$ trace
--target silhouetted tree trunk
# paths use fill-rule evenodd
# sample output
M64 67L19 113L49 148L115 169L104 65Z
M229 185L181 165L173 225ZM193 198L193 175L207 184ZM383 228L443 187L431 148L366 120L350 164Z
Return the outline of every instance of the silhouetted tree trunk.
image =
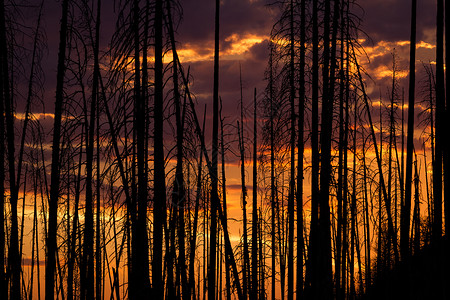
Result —
M271 299L275 299L276 279L276 256L275 217L276 213L275 202L275 195L276 191L275 186L275 152L274 145L275 147L274 136L274 116L275 112L274 107L274 99L273 56L273 45L271 42L270 46L269 69L269 87L270 109L270 163L271 199L271 295Z
M214 62L214 76L213 99L213 118L212 141L212 151L211 180L211 217L210 240L210 254L208 274L208 300L215 300L216 273L215 271L216 265L216 245L217 223L217 212L219 200L218 197L218 142L219 96L218 92L219 86L219 27L220 5L220 0L216 0L215 25L215 39Z
M350 285L350 299L355 299L356 294L355 283L355 274L354 276L355 269L355 265L354 261L355 255L355 242L357 227L357 213L356 202L357 198L356 181L356 152L357 120L357 107L356 96L355 98L354 105L353 142L353 149L352 186L352 191L350 209L351 228L350 229L350 257L349 261L350 265L350 279L349 277Z
M329 48L330 42L330 22L329 17L331 13L329 0L325 2L324 29L324 50L323 85L322 121L321 132L321 153L322 157L321 162L319 215L319 233L321 255L320 260L320 291L318 295L323 298L328 298L332 297L333 283L331 257L331 243L329 193L331 180L331 144L334 102L335 70L336 48L339 14L339 5L340 1L334 1L334 7L332 27L331 49ZM333 62L329 70L329 62Z
M99 67L98 56L99 46L98 42L99 38L99 15L97 15L97 19L95 27L95 35L93 43L94 68L93 75L92 90L90 110L90 119L87 123L87 116L88 112L86 110L86 121L88 129L87 133L86 162L86 185L85 208L85 224L84 233L83 256L82 270L80 278L81 282L81 299L94 299L94 286L95 282L94 275L94 232L93 209L94 196L93 189L94 136L95 132L97 115L96 116L97 109L98 87ZM97 195L97 202L99 199L99 195Z
M391 212L392 188L392 154L393 142L395 134L395 129L394 118L395 120L394 111L394 103L396 95L396 62L395 51L393 57L393 67L392 86L391 97L389 119L390 117L389 126L389 132L388 155L388 165L387 188L387 194L390 200L386 202L386 210ZM388 254L386 258L389 266L391 259L390 250L391 245L389 243L387 246L387 252ZM395 236L390 238L397 239L396 232L394 229ZM395 213L394 214L394 223L397 217ZM396 212L395 208L394 212ZM395 180L394 183L395 186Z
M165 159L164 155L163 138L163 74L162 51L163 44L162 37L162 19L163 11L162 0L155 0L155 7L154 28L155 32L155 84L154 127L154 151L155 155L154 170L154 184L155 188L154 195L154 205L153 209L154 217L153 244L152 279L153 293L156 299L163 299L164 295L163 291L164 287L162 269L162 252L163 228L166 218L166 199L165 176L164 165Z
M247 214L246 210L247 198L247 190L245 182L245 158L244 135L244 128L243 124L244 120L243 113L243 102L242 83L242 79L241 68L240 71L240 122L237 122L238 129L239 147L241 163L241 179L242 201L243 227L243 266L242 270L243 282L243 295L245 299L247 299L248 291L248 285L249 253L248 246L247 223Z
M435 158L433 168L433 183L434 205L433 239L435 242L440 239L442 232L442 167L443 145L445 139L443 133L443 123L444 119L443 112L445 108L444 71L443 64L443 54L444 6L443 0L437 0L437 7L436 54L436 110L435 129L436 133L435 142Z
M5 146L5 109L4 104L6 100L4 92L4 84L8 77L4 77L3 66L0 70L0 142L0 211L0 265L2 266L0 269L0 297L7 299L8 295L8 289L7 280L5 272L5 245L6 247L5 228L4 226L5 222L5 172L6 174L5 165L5 153L6 155ZM4 18L4 1L2 1L0 11L0 17ZM4 31L4 20L0 20L2 23L0 24L3 33ZM4 59L2 56L0 63L3 64ZM4 44L7 41L2 40ZM3 51L1 51L2 55L3 57Z
M196 300L195 281L195 257L197 237L198 217L200 197L201 197L202 190L201 186L202 182L202 163L203 155L201 150L200 153L200 157L198 165L197 184L194 213L193 227L192 230L193 230L192 237L190 243L189 269L189 283L191 291L192 299ZM204 132L205 122L206 118L204 115L203 128L202 132ZM198 293L201 291L199 290L196 292ZM205 115L206 113L206 107L205 109Z
M95 258L96 264L95 268L96 272L96 299L102 299L102 251L101 242L102 238L101 233L101 223L100 219L101 209L100 187L101 183L100 178L100 166L101 162L100 153L100 101L99 84L98 82L101 75L99 65L99 47L100 29L101 7L101 0L97 0L97 9L95 33L94 65L94 72L98 73L94 77L94 81L93 86L95 89L97 103L96 107L97 111L96 125L97 129L97 135L96 139L97 147L97 163L96 167L97 171L96 182L96 193L97 197L96 202L96 247Z
M258 297L258 221L257 198L257 186L258 188L257 173L257 110L256 87L254 93L254 112L253 119L254 123L253 142L253 187L252 210L252 273L252 289L250 299L256 300Z
M224 127L222 113L222 101L220 97L220 111L221 133L221 145L222 177L222 189L223 205L224 219L228 221L227 210L227 200L226 187L225 164L225 156L224 133ZM225 256L225 263L226 267L225 269L226 291L226 299L229 300L231 299L231 291L230 272L228 263L227 256ZM203 125L203 132L204 130L204 123Z
M406 170L405 185L405 197L401 212L401 231L400 236L401 258L403 260L407 260L410 254L409 243L410 214L411 208L412 180L412 159L414 144L413 146L414 132L415 86L415 62L416 40L416 12L417 0L412 0L411 27L410 50L410 60L409 83L408 121L407 144Z
M341 269L342 247L343 202L343 170L345 166L343 164L344 148L344 93L345 85L344 64L345 44L344 46L345 34L344 5L341 5L340 28L340 52L341 56L340 67L339 102L339 141L338 145L339 149L338 162L338 173L337 200L338 204L337 213L337 227L336 246L335 269L335 276L336 298L341 300Z
M304 121L305 99L306 92L305 91L305 71L306 41L306 0L301 0L300 41L300 58L299 81L299 96L298 131L297 144L298 152L297 159L298 163L297 170L297 191L296 195L297 213L297 268L296 299L298 300L303 299L303 250L304 246L303 231L303 171L304 163L303 165L304 145L303 141L304 133Z
M342 257L341 262L342 268L342 287L339 298L344 300L347 289L347 264L348 242L347 231L348 209L348 165L348 143L349 121L349 101L350 97L349 66L349 41L347 40L345 47L345 72L344 76L345 86L345 121L344 125L343 148L344 152L343 159L343 164L344 168L343 173L343 188L342 211L343 209L342 218ZM348 19L348 4L346 7L346 16ZM347 31L348 33L349 24L347 21ZM344 14L344 10L342 10L342 14Z
M11 221L10 230L10 236L8 256L8 269L10 270L11 282L10 299L21 299L21 263L19 251L18 222L18 214L17 210L18 198L18 190L19 184L16 180L15 144L14 121L14 110L10 83L11 83L9 67L10 62L9 57L6 34L5 5L4 1L0 1L0 31L1 47L0 51L1 59L1 67L3 90L3 100L6 125L6 132L7 154L9 177L10 207L10 217Z
M379 183L378 192L378 232L377 255L377 272L379 276L383 267L382 262L382 233L383 235L382 228L382 196L381 185ZM381 95L380 97L379 122L380 138L380 151L379 156L382 161L383 153L383 131L382 112L382 108ZM379 172L379 182L381 183L383 174L382 172Z
M183 139L184 131L185 109L185 102L182 108L180 97L178 78L178 66L175 53L176 49L176 45L174 40L171 37L173 53L173 76L172 74L174 93L174 100L176 112L177 144L177 161L174 187L173 202L177 205L179 218L178 223L178 235L179 257L178 262L181 278L181 285L183 298L190 299L190 294L186 273L185 244L185 223L184 218L186 198L183 170ZM173 37L174 34L171 8L170 1L167 1L167 5L169 25L169 34Z
M62 5L62 13L60 35L57 71L57 79L54 121L53 132L52 153L51 180L48 219L48 237L46 242L47 254L45 284L45 294L46 300L50 300L54 298L55 271L56 261L57 239L57 215L60 181L60 150L61 124L62 110L64 93L65 58L67 39L67 30L68 0L63 0Z
M318 0L313 0L312 17L312 76L311 91L312 95L311 100L311 159L312 163L311 170L311 211L310 232L308 258L306 268L305 284L306 294L307 297L313 297L318 288L317 284L318 258L318 240L317 236L318 226L319 194L319 157L318 134L318 114L319 92L319 45L318 4Z
M290 116L290 178L289 185L288 208L288 260L287 264L288 268L288 300L293 300L294 288L294 220L295 216L294 216L295 170L295 153L296 135L295 120L296 122L295 103L296 89L294 84L295 74L295 51L294 46L295 42L294 27L294 1L290 0L290 26L289 63L289 86Z
M85 126L83 126L82 129L80 141L80 148L77 173L77 178L75 184L74 207L73 211L72 225L72 229L70 237L69 247L68 264L67 287L67 299L72 300L74 296L74 272L76 256L76 241L78 230L78 221L79 217L78 213L80 194L81 176L81 172L83 152L83 144L85 136Z
M365 206L363 219L365 224L364 228L365 236L365 256L366 260L365 273L365 279L366 293L371 284L371 237L370 230L369 207L369 198L367 182L366 150L366 138L364 135L364 127L361 131L362 147L362 156L363 172L364 194L364 206Z
M419 187L419 176L417 164L418 164L417 157L416 153L415 156L414 167L415 171L414 180L414 222L413 220L414 226L414 254L418 254L419 250L420 250L421 234L420 230L421 230L420 208Z
M450 142L445 138L445 149L443 158L444 168L444 208L445 220L450 220ZM446 3L445 8L445 58L446 66L450 66L450 4ZM450 128L450 68L445 68L446 81L445 82L446 89L445 114L445 121L443 125L442 125L447 133L449 132ZM448 238L450 231L450 222L445 222L445 233Z

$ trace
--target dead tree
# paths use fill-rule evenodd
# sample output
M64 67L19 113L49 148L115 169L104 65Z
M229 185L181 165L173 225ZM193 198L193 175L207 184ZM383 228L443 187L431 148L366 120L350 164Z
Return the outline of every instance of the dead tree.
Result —
M219 33L220 1L216 0L215 25L215 39L214 62L214 75L213 98L213 113L212 146L212 160L210 177L211 175L211 218L210 241L210 255L208 273L208 300L215 300L216 272L215 270L216 266L216 245L217 223L217 211L219 207L218 188L218 144L219 94Z
M46 251L47 258L45 279L45 294L46 300L50 300L54 298L55 275L57 240L57 214L60 183L60 170L59 166L60 158L61 120L64 97L65 58L67 39L67 30L68 4L69 0L62 1L62 13L57 70L57 81L55 103L55 113L53 130L52 153L51 178L50 195L48 206L49 210L48 227L48 236L46 244L47 252Z
M414 128L415 88L415 62L416 40L416 12L417 0L412 0L411 26L410 53L409 91L408 113L407 146L406 168L405 187L405 194L404 203L402 203L401 216L401 230L400 237L401 259L406 261L410 255L409 242L410 215L411 207L412 181L413 149Z

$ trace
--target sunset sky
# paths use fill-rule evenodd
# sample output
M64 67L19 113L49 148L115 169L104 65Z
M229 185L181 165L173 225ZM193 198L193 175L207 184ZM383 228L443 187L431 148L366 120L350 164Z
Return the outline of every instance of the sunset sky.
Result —
M268 0L223 0L221 5L220 28L220 60L219 91L224 107L223 114L229 124L235 125L239 117L239 101L240 97L239 68L241 64L243 85L244 107L253 108L253 89L257 88L258 98L262 97L266 85L265 76L268 60L268 42L271 30L278 17L279 8ZM367 90L373 101L377 102L380 96L386 101L390 92L392 70L392 54L395 48L400 81L400 89L404 88L407 100L407 90L410 26L410 0L365 0L357 2L360 7L353 8L353 12L361 19L361 34L360 39L369 60L362 58L363 65L370 77L366 77ZM189 67L193 80L191 90L196 95L198 114L203 111L204 104L208 106L207 125L211 120L213 80L214 22L215 2L208 0L181 0L183 15L177 31L178 49L181 60L185 68ZM417 30L417 58L416 62L417 78L416 90L420 91L424 76L422 64L433 63L435 52L435 1L431 0L418 1ZM45 28L48 38L48 54L44 59L46 113L52 113L53 109L56 74L57 48L61 10L59 1L47 1L44 6ZM227 179L230 210L238 213L240 193L239 157L229 153L227 157ZM102 16L100 44L102 49L107 49L115 28L116 12L112 2L104 2L102 6ZM247 178L248 188L251 188L251 170L248 164ZM207 126L206 138L210 137L211 126ZM247 134L251 135L252 127L249 122ZM171 139L170 132L166 132L167 138ZM167 60L172 59L169 53ZM415 144L420 145L418 139ZM250 159L249 152L246 159Z
M248 110L244 128L246 136L250 138L253 131L253 92L256 87L258 100L263 99L266 86L265 73L268 65L269 49L268 45L272 28L279 17L279 6L273 5L271 0L222 0L220 19L220 49L219 94L223 102L223 115L227 124L235 126L240 117L240 69L242 73L244 107ZM407 103L411 0L360 0L351 10L361 20L359 41L365 52L361 52L360 61L367 74L364 78L375 112L378 112L380 97L387 106L392 82L392 61L394 52L397 60L397 75L399 79L399 90L405 89L405 101ZM211 151L212 111L215 1L209 0L179 0L182 10L182 18L177 28L178 54L185 70L190 68L191 82L190 88L197 102L197 115L202 119L203 107L207 105L206 126L207 151ZM56 72L61 12L61 1L49 0L45 2L43 13L43 25L47 38L47 51L41 62L45 75L43 105L35 105L34 115L39 118L46 132L48 155L51 150L50 145L52 133L56 83ZM434 64L435 50L436 0L418 0L417 16L416 101L420 101L423 94L425 75L423 64ZM230 151L226 153L228 209L230 219L231 239L235 245L241 237L242 230L240 161L238 155L236 128L229 126L226 139L230 144ZM101 53L106 53L110 48L109 44L116 29L117 11L114 5L118 6L120 0L110 1L102 0L100 44ZM248 191L249 201L252 199L251 147L247 144L246 157L246 183ZM165 121L165 155L172 149L175 131ZM422 151L420 135L423 130L418 124L417 116L423 107L416 105L416 119L415 144L418 151ZM24 23L32 28L36 22L36 11L28 11L23 15ZM30 203L25 212L29 215L25 221L25 235L30 232L33 208ZM310 175L308 170L303 184L305 189L304 201L310 196ZM172 172L166 177L166 181L172 180L174 160L170 160L166 167L166 173ZM17 118L22 120L25 103L17 101ZM305 156L310 163L311 149L308 141L305 151ZM164 62L171 62L172 56L168 52ZM374 154L372 148L367 154L370 160ZM263 124L262 116L258 121L260 131ZM247 203L247 213L250 219L250 203ZM31 242L25 245L25 250L29 250ZM309 204L306 200L304 208L309 209ZM349 164L353 157L349 150ZM378 122L378 117L374 117L374 122Z
M241 64L244 90L244 98L250 102L253 96L253 87L257 88L260 95L265 87L264 74L268 61L268 40L272 27L278 16L278 9L276 5L268 5L273 1L265 0L223 0L221 7L220 42L221 59L220 64L220 94L225 104L225 115L233 115L238 107L239 93L239 63ZM392 65L392 52L395 47L399 59L398 64L406 77L408 67L409 41L410 31L410 0L366 0L357 2L360 7L352 9L361 20L361 29L367 36L361 34L362 44L370 59L370 64L366 64L365 67L377 86L384 92L389 85L389 69ZM177 37L180 57L185 67L190 66L194 82L191 90L196 94L199 104L211 103L212 87L212 69L214 42L214 2L207 0L182 0L183 17L177 31ZM52 103L55 86L57 48L61 10L59 1L45 1L44 12L44 24L48 39L48 55L44 59L44 66L46 73L46 88L48 104ZM417 30L417 53L416 70L421 71L421 62L426 63L434 59L435 27L436 8L433 0L418 1ZM102 4L102 16L100 44L103 49L107 49L115 28L116 14L112 3L106 2ZM406 86L403 80L400 86ZM373 96L378 97L378 90ZM52 111L49 105L46 110ZM420 80L420 74L416 77Z

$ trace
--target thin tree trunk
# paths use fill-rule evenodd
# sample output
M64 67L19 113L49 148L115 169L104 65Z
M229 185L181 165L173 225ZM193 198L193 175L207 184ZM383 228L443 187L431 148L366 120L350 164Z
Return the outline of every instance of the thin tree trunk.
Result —
M155 33L155 66L154 70L155 74L154 119L154 151L155 155L154 170L154 202L153 213L154 217L153 244L152 279L153 293L156 299L163 299L164 295L164 286L162 268L162 253L163 227L166 221L166 200L165 169L164 164L165 162L163 140L163 107L164 103L163 92L163 72L162 51L163 45L162 34L163 0L155 0L155 7L154 27ZM143 188L142 193L144 194Z
M383 173L379 171L379 181L378 194L379 198L378 204L379 202L378 213L378 235L377 256L377 274L379 278L382 272L382 196L381 185ZM379 127L380 133L380 151L379 156L381 161L383 156L382 154L383 148L383 130L382 125L383 127L382 116L382 107L381 94L380 97L380 104L379 115L380 129Z
M417 155L415 155L414 167L415 171L414 180L414 214L415 218L414 223L414 253L417 254L420 250L421 235L420 228L421 230L420 209L419 188L419 174L417 165L418 163L417 159Z
M288 260L287 264L288 270L288 300L293 300L294 288L294 217L295 179L295 153L296 135L295 120L296 122L295 103L296 89L294 84L295 74L295 53L294 46L295 42L294 37L294 1L290 0L290 37L289 80L289 84L290 92L289 90L290 110L290 177L289 186L288 209Z
M389 133L388 156L388 166L387 189L387 194L390 200L386 202L386 210L391 212L392 184L392 156L393 140L395 135L394 122L394 103L396 83L396 63L395 52L393 55L393 73L392 84L391 99L390 110L389 117L390 115L389 129ZM388 244L388 252L389 254L387 258L390 265L390 244ZM395 237L390 237L397 239L396 230L394 230ZM394 212L394 219L398 218Z
M447 138L444 141L443 161L444 175L444 210L445 220L450 220L450 143ZM442 126L447 133L450 128L450 73L450 68L445 68L445 85L446 89L445 102L445 111L444 113L445 117ZM450 5L446 1L445 10L445 58L446 66L450 66ZM445 231L447 238L450 236L450 222L445 222Z
M258 221L257 198L258 179L257 177L258 173L257 172L257 110L256 87L254 93L254 112L253 119L254 123L253 142L253 186L252 209L252 273L252 290L251 294L250 299L256 300L258 297Z
M335 1L332 26L331 51L329 50L330 39L329 35L330 31L330 4L327 0L325 4L324 31L324 58L323 81L324 86L322 110L321 145L322 151L320 186L320 197L319 208L320 212L319 221L320 256L320 287L318 295L324 298L328 298L332 297L333 288L331 248L330 215L329 194L332 168L331 167L331 147L333 120L334 97L335 75L335 63L332 63L330 69L328 69L329 61L334 62L336 57L336 46L339 15L339 5L340 1Z
M59 167L60 153L61 123L62 109L64 96L65 55L66 51L68 4L69 0L63 0L62 5L62 13L58 59L57 74L57 81L55 105L55 113L53 131L52 154L51 181L49 205L48 232L48 236L46 244L47 252L45 283L45 294L46 300L50 300L54 298L55 268L56 263L57 235L57 215L60 181L60 171Z
M212 153L211 178L211 216L210 239L210 254L208 276L208 300L215 300L216 272L215 273L216 263L216 245L217 223L217 209L219 208L218 187L218 142L219 96L219 28L220 6L220 0L216 0L215 10L216 8L215 17L215 39L214 62L214 76L213 99L213 118L212 141Z
M356 193L356 146L357 124L357 104L355 96L354 109L354 124L353 147L353 162L352 189L353 189L352 193L351 210L350 214L351 222L351 231L350 266L350 299L355 299L356 294L355 285L355 278L354 274L355 270L354 256L355 246L355 240L357 228L356 229L357 224L356 217L357 212L356 207L356 202L357 198Z
M10 299L21 299L21 265L19 249L18 224L18 213L17 209L18 201L18 190L19 184L16 180L15 173L15 155L14 110L11 91L11 84L9 68L9 58L6 33L5 4L3 0L0 3L0 31L1 47L0 51L1 59L1 83L3 86L3 99L6 128L7 157L9 169L10 213L11 224L10 231L10 239L8 255L8 269L10 269L11 282Z
M341 56L340 67L340 76L339 99L339 137L338 176L337 199L338 204L337 213L337 230L336 245L335 268L335 278L336 298L341 300L341 264L342 242L342 227L343 219L342 215L343 205L343 171L344 167L343 163L344 149L344 90L345 86L344 67L344 28L345 23L343 14L344 10L344 4L341 7L341 21L340 52Z
M304 125L305 93L305 75L306 33L306 0L301 0L300 41L300 50L299 91L298 135L297 140L298 155L297 158L298 163L297 170L297 192L296 196L297 212L297 270L296 299L298 300L303 299L303 250L304 246L303 231L303 170L304 166L303 162L304 148L303 138L304 134Z
M369 197L367 183L367 177L366 154L366 149L365 145L366 143L366 139L364 135L364 127L361 131L363 147L362 151L363 157L362 156L363 164L363 168L364 190L364 203L365 207L363 219L366 225L364 229L365 231L365 252L366 262L365 271L366 293L371 284L371 239L370 230L369 207Z
M312 150L311 183L311 214L309 248L306 270L305 286L307 298L314 297L315 292L318 290L317 282L318 258L318 226L319 194L319 157L318 134L318 114L319 92L319 50L318 5L318 0L313 0L312 17L312 28L313 32L312 37L312 72L311 125L311 146Z
M100 300L102 297L102 268L101 255L102 251L101 246L101 234L100 230L101 226L100 221L101 206L100 201L100 130L100 101L97 99L100 97L98 80L100 76L99 59L99 46L100 28L101 6L101 0L97 0L97 11L95 33L94 63L94 71L93 88L93 95L96 94L95 98L97 102L96 108L97 112L96 122L97 134L96 138L97 148L97 163L96 167L97 171L96 186L96 196L97 194L96 203L97 204L96 211L96 240L95 238L96 245L95 260L96 264L95 268L96 274L95 279L96 277L96 299ZM92 127L95 124L91 124Z
M433 241L437 241L441 238L442 232L442 193L443 189L442 184L442 162L444 143L444 128L443 123L444 119L443 112L445 108L445 101L443 55L444 13L444 4L443 0L437 0L437 6L436 55L436 113L435 120L435 158L433 168L433 183L434 205Z
M400 238L401 256L402 260L407 260L410 254L409 243L410 214L411 208L412 181L413 147L414 130L415 86L415 62L416 40L416 12L417 0L412 0L411 27L410 52L409 90L408 114L407 145L406 170L405 185L405 196L404 205L402 205L401 216L401 227Z
M248 246L247 223L247 214L246 210L247 198L247 190L245 182L245 156L243 122L244 122L243 113L243 100L242 85L242 81L241 68L240 70L240 109L240 122L241 123L237 122L238 129L239 145L241 164L240 171L241 169L241 178L242 200L243 224L243 267L242 271L243 277L243 295L245 299L247 299L248 291L248 281L249 253Z
M271 297L272 300L275 300L276 284L276 249L275 226L275 217L276 213L275 204L275 195L276 191L275 186L275 165L274 132L274 108L273 73L273 67L272 63L273 55L273 46L271 43L270 48L269 69L269 86L270 108L270 156L271 164L270 168L271 176L270 174L271 186Z
M0 269L0 297L7 300L8 294L8 289L7 280L5 272L5 250L6 241L4 224L5 226L5 174L6 173L5 166L5 143L3 142L5 139L5 122L4 105L5 101L4 88L3 84L0 84L0 141L2 141L0 144L0 265L2 266ZM4 70L0 69L0 82L4 82L6 80L3 75L3 71ZM0 62L2 64L3 59ZM2 10L4 8L0 8Z
M202 191L201 187L202 181L202 163L203 155L201 150L200 152L200 157L198 167L197 184L197 188L195 202L192 238L190 244L189 270L189 281L192 297L193 300L195 300L196 291L195 290L195 257L197 236L198 218L199 207L199 203ZM204 131L205 124L206 116L205 118L206 112L206 107L205 112L203 124L203 133ZM198 289L197 293L201 292Z
M227 221L228 218L227 215L227 200L226 187L225 164L225 156L224 133L224 127L222 113L222 101L220 97L220 111L221 133L221 150L222 172L222 191L223 203L224 217ZM226 267L225 269L226 291L226 299L229 300L231 299L231 291L230 272L227 257L225 257L225 263ZM205 121L203 124L203 133L204 131L204 127ZM206 109L205 112L206 114Z
M92 91L90 111L90 119L88 123L87 116L88 112L86 111L87 134L86 161L86 185L85 208L85 226L84 233L83 256L83 260L81 274L81 299L94 299L94 286L95 282L94 275L94 232L93 209L94 196L93 189L93 165L94 139L96 119L98 90L98 75L99 71L98 54L98 38L97 33L99 24L96 23L96 34L93 48L94 56L94 70L92 87Z

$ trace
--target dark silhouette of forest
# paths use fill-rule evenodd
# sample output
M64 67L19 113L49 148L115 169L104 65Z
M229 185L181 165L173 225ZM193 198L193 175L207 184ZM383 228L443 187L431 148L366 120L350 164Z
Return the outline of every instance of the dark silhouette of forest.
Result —
M243 92L244 69L239 69L240 97L238 114L225 116L220 84L221 24L229 22L220 16L221 0L215 0L213 58L211 96L207 107L198 104L193 83L196 75L178 55L182 48L177 31L182 23L184 1L162 0L103 1L99 0L61 0L56 74L46 72L42 62L49 46L42 1L19 2L0 0L0 265L0 299L289 299L442 299L450 297L450 266L448 233L450 229L449 137L450 123L450 69L443 66L450 63L450 21L450 9L443 0L429 1L436 6L436 39L434 63L416 62L417 0L410 1L404 12L410 12L410 26L408 86L401 86L397 53L393 53L387 98L373 99L368 89L371 79L361 39L369 39L362 30L363 12L357 0L277 0L266 8L278 15L269 34L265 89L247 97ZM113 6L115 27L110 41L102 38L103 6ZM239 184L240 202L226 197L230 180ZM51 107L43 83L48 76L55 76ZM226 174L233 163L240 169L237 178Z

